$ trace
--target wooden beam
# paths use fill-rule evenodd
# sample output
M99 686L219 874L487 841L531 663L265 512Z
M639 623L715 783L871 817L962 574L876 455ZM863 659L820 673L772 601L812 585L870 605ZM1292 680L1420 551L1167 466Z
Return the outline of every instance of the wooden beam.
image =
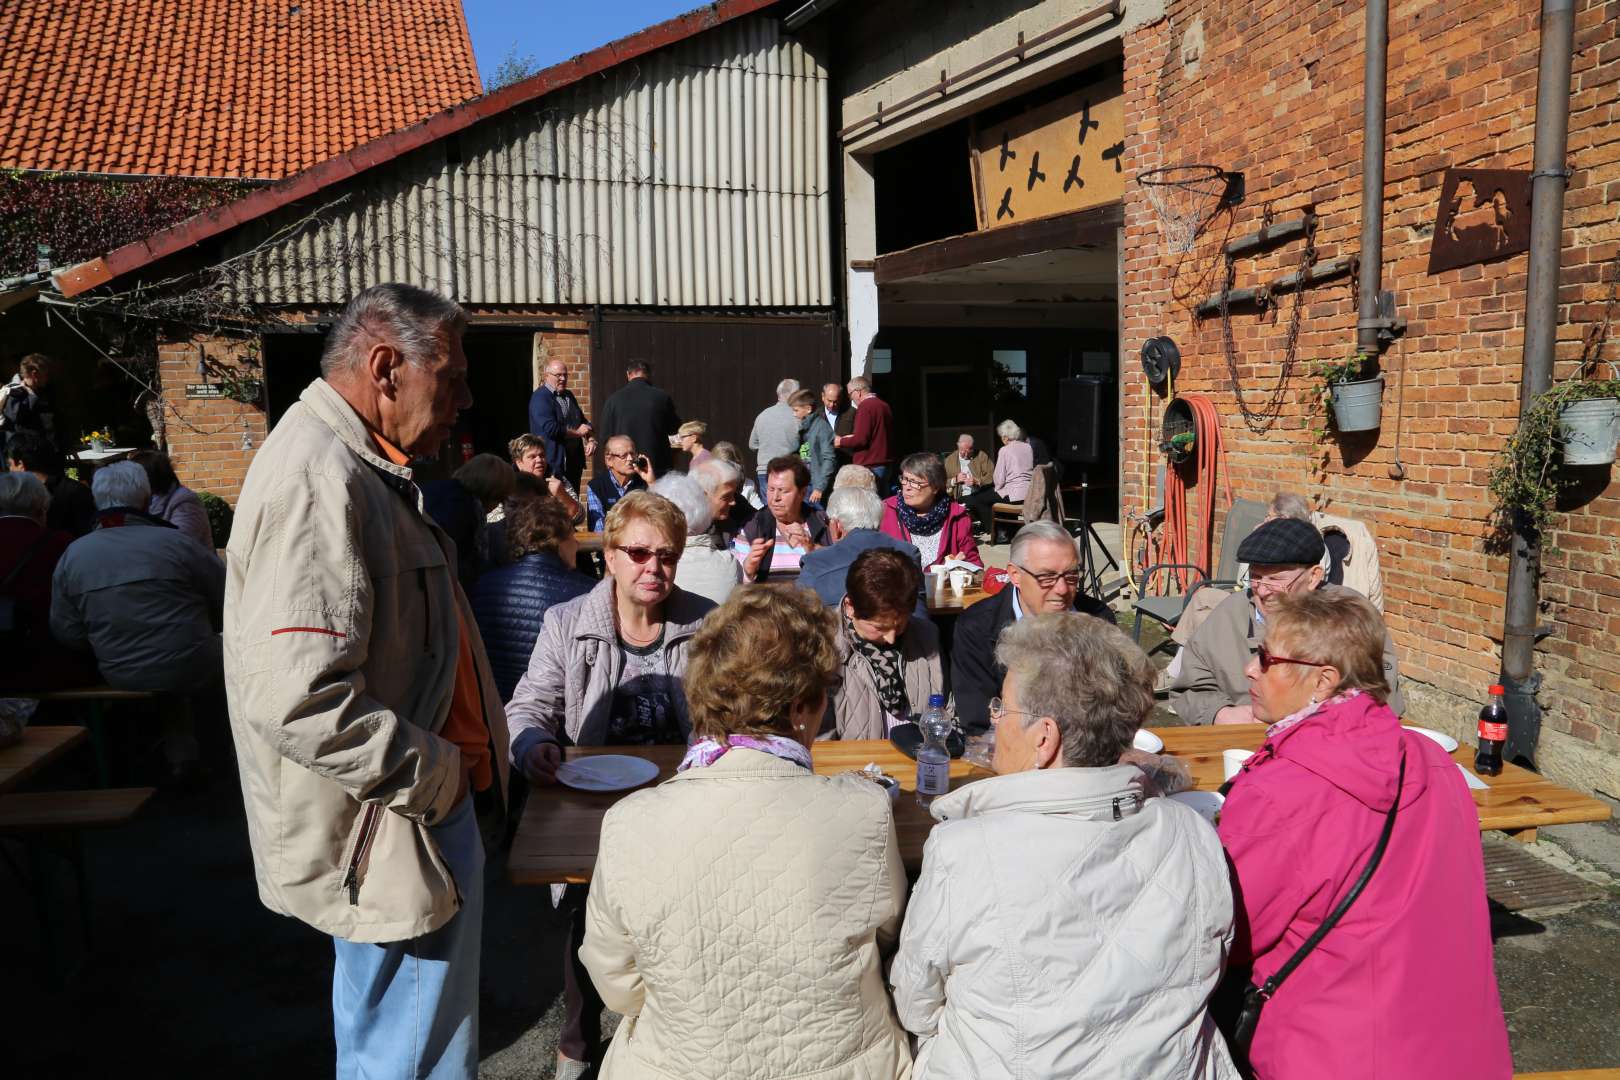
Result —
M1122 204L1116 203L989 230L955 236L879 256L876 260L875 278L879 285L903 281L920 276L1044 251L1104 246L1115 243L1116 231L1123 222Z

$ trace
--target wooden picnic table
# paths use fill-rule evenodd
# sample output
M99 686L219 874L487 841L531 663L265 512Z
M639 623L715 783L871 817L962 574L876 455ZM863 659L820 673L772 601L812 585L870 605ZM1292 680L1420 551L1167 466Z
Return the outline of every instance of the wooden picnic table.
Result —
M588 883L597 853L602 817L625 792L591 793L560 786L532 789L508 859L510 876L516 884ZM1505 765L1502 775L1485 779L1487 790L1473 792L1482 830L1503 830L1531 840L1537 826L1608 819L1609 809L1604 803L1561 787L1517 766ZM895 804L895 819L902 860L912 874L920 869L924 842L935 821L915 802L915 763L886 740L818 742L811 751L815 771L823 776L858 769L872 761L899 781L903 790ZM1149 728L1165 742L1165 752L1187 761L1196 789L1217 790L1223 781L1223 749L1256 749L1264 739L1265 724ZM660 769L656 782L670 778L684 753L684 746L651 747L573 747L566 750L568 759L604 754L629 754L654 762ZM993 774L962 759L951 763L952 787ZM1467 767L1472 761L1472 748L1460 748L1453 756Z
M88 732L84 727L43 725L24 727L21 741L17 744L0 750L0 792L5 792L21 784L45 767L88 739Z
M949 615L958 615L978 602L988 599L995 594L987 593L978 583L970 586L959 596L947 585L942 589L927 595L927 609L930 616Z
M603 548L603 533L586 530L576 530L574 536L581 552L601 552Z

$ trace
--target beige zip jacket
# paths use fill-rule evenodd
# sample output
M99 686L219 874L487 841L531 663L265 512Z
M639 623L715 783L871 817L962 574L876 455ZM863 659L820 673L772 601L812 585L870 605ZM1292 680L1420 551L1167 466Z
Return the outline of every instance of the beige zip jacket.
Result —
M476 626L455 578L454 546L425 515L410 471L381 457L362 421L330 385L317 378L277 425L249 468L228 547L224 637L226 686L260 894L266 906L335 936L363 943L414 938L445 925L460 907L459 891L428 829L452 810L463 769L458 748L439 736L450 707L462 626ZM501 702L480 639L472 646L501 794L506 791L506 734Z

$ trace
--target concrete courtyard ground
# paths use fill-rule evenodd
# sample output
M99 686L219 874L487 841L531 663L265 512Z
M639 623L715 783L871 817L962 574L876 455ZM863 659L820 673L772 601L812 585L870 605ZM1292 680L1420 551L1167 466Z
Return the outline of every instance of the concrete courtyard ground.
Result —
M332 1058L329 999L331 942L291 920L271 915L257 900L242 808L227 750L216 734L209 748L216 782L203 796L161 794L135 824L85 838L95 941L87 955L73 942L63 955L49 960L19 872L27 865L8 841L0 865L1 1016L0 1075L11 1079L99 1077L154 1071L177 1077L228 1075L245 1080L329 1075ZM1485 841L1493 894L1514 902L1561 901L1514 911L1493 903L1498 977L1519 1071L1620 1066L1620 1027L1613 1022L1620 991L1620 827L1611 824L1543 829L1541 842L1528 847L1497 838ZM482 983L482 1078L548 1078L560 1019L560 925L544 889L514 887L494 864L490 867ZM52 901L73 931L77 909L69 875L56 878ZM87 755L48 774L57 787L88 786ZM52 986L47 973L78 965L65 987ZM136 781L154 756L134 745Z

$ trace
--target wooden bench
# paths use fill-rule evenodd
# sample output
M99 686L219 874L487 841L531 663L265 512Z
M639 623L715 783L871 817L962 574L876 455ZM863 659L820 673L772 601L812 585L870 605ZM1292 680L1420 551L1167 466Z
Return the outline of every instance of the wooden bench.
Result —
M1514 1073L1514 1080L1620 1080L1620 1068L1600 1068L1602 1069L1522 1073Z
M91 905L81 835L85 829L119 827L131 821L155 794L155 788L140 788L16 793L0 795L0 838L21 841L28 857L28 873L12 864L19 877L27 877L45 943L49 977L59 982L65 977L58 960L62 938L62 905L50 896L50 863L46 856L53 847L66 859L73 871L78 898L82 939L86 954L92 946ZM8 852L4 860L12 862Z
M70 726L35 725L24 728L20 742L0 750L0 793L19 786L45 767L89 739L85 728Z
M161 696L157 692L118 689L104 685L59 690L10 692L9 696L32 699L44 703L67 705L76 709L82 715L91 740L99 786L106 787L110 784L111 772L105 712L108 704L116 704L155 701Z

